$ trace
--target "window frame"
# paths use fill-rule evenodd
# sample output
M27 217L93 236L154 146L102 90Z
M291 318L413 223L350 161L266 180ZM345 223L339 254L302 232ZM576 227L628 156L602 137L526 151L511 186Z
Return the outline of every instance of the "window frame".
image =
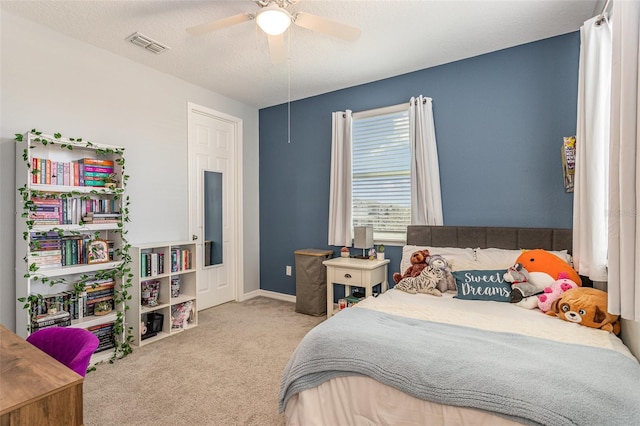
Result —
M402 103L394 105L362 111L352 113L352 121L354 126L356 121L356 120L369 118L379 116L395 114L402 112L406 112L408 121L410 118L410 103ZM380 230L377 233L374 226L374 244L402 245L406 243L406 230L403 232L393 233L389 232L381 234ZM354 224L353 203L353 176L351 185L352 189L352 210L351 227L353 228ZM353 173L353 161L354 147L352 142L351 150L352 160L352 175ZM410 144L410 137L407 143ZM352 139L354 132L352 129ZM409 220L409 225L411 222L411 217Z

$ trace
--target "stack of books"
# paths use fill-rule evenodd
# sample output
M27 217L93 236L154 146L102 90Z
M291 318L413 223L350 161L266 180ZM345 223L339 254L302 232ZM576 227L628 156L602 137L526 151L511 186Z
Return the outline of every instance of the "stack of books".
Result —
M113 331L113 323L107 323L89 327L87 330L94 334L99 340L99 344L95 352L96 353L104 351L115 347L115 343Z
M61 238L57 232L52 232L40 233L32 232L30 235L30 250L27 259L29 265L35 264L39 269L58 268L62 266L62 251Z
M69 312L63 310L52 314L45 314L37 315L32 321L31 328L31 332L34 332L44 328L69 326L71 323L71 317Z
M100 279L102 280L97 280L86 283L85 291L83 296L84 314L88 316L95 315L95 307L98 302L108 302L113 310L114 296L114 292L115 282L110 279Z
M83 216L82 221L87 224L110 223L117 223L121 221L121 213L117 212L110 213L88 212Z
M32 206L29 213L29 218L35 226L42 225L57 225L61 223L60 219L62 215L62 200L58 199L36 198L32 198Z
M107 179L114 171L114 162L110 160L101 160L89 158L83 158L85 159L79 160L81 181L84 185L82 186L91 186L104 187Z

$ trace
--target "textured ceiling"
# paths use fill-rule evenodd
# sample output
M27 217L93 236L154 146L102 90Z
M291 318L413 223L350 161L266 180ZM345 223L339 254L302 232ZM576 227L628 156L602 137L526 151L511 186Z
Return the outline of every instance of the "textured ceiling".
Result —
M57 31L234 99L260 108L285 103L290 99L295 100L418 70L578 30L582 23L600 11L604 0L507 0L497 1L373 0L302 0L288 7L289 12L302 11L361 28L363 35L355 42L348 42L295 26L289 27L287 41L289 61L275 65L271 65L266 36L250 21L201 36L188 35L185 28L244 12L256 13L260 8L251 0L217 1L57 1L13 1L1 0L2 9L49 27ZM158 56L124 40L136 31L171 48Z

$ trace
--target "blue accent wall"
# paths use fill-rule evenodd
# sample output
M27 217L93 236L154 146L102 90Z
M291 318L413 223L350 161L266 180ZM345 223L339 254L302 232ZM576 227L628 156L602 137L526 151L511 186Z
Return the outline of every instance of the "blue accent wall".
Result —
M571 228L573 195L564 191L560 153L563 137L575 134L579 51L579 32L564 35L297 101L291 103L291 138L288 144L287 104L266 108L259 111L260 255L260 275L261 289L295 295L295 276L285 276L285 265L295 265L294 250L308 248L333 249L337 255L339 247L327 246L331 148L331 112L349 109L355 112L407 102L413 96L424 95L432 98L440 167L444 225L556 227ZM391 260L389 274L399 270L401 248L387 245L386 256Z

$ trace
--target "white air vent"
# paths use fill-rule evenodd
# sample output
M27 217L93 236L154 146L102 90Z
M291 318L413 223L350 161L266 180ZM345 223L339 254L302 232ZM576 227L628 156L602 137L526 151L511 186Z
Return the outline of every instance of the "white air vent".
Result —
M136 45L144 48L154 53L159 54L166 50L171 49L167 46L163 45L156 41L146 36L137 32L124 39Z

